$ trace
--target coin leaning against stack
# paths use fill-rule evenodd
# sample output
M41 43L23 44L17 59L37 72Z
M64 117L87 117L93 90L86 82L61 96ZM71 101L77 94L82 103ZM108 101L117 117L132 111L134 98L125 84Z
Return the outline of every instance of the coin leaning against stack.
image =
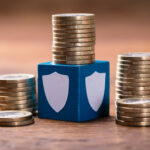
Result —
M53 41L52 52L53 62L57 64L77 64L75 65L89 64L93 63L95 59L95 54L94 50L95 42L95 16L94 14L82 13L74 13L72 14L58 14L52 15L53 35Z
M129 54L118 55L117 71L116 80L116 99L127 98L150 98L150 53L127 53Z
M116 102L117 112L116 123L121 125L130 126L150 126L150 99L140 99L129 98L125 99L120 99Z
M9 74L7 75L0 75L0 110L21 110L33 112L35 105L35 78L33 75L29 74Z
M13 110L11 111L0 111L0 126L9 127L23 126L31 124L35 123L34 122L34 120L32 116L32 113L27 111Z

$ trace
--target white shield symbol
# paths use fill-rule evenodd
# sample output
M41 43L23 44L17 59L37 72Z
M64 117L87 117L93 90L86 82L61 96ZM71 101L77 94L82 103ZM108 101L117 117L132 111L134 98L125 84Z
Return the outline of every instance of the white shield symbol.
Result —
M44 88L45 94L49 104L53 109L57 112L61 111L65 105L67 100L69 89L69 76L67 75L63 75L56 72L53 73L48 75L44 75L42 76Z
M105 73L101 73L95 72L93 74L87 77L86 78L86 89L87 93L88 101L93 110L97 112L101 105L102 104L105 90L105 78L106 74Z

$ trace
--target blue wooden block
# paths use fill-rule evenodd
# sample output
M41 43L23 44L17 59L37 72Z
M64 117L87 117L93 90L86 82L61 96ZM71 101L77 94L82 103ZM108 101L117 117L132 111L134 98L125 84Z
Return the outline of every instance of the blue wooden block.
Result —
M60 120L80 122L94 119L100 117L109 115L109 61L95 61L95 63L87 65L72 65L54 64L51 62L42 63L38 65L38 114L39 118L43 118Z

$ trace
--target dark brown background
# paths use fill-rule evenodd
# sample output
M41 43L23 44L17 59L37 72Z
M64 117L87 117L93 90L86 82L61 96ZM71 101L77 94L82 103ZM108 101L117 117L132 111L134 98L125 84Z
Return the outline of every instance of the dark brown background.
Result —
M117 54L136 51L137 52L150 52L150 0L75 0L0 0L0 74L9 73L32 73L36 74L37 66L38 63L42 62L51 61L51 55L52 34L51 25L51 15L57 13L71 13L78 12L96 13L96 32L97 36L96 43L96 59L103 60L109 60L111 64L111 104L110 108L111 116L115 116L115 109L114 105L115 97L115 93L114 86ZM135 134L141 134L145 137L143 142L147 148L149 142L147 142L149 133L149 129L141 133L140 130L134 130L131 135L128 135L128 139L124 140L122 138L131 128L127 131L125 127L116 126L112 118L109 120L99 121L94 124L91 123L77 126L75 124L71 125L67 124L65 127L73 127L69 132L71 133L72 137L71 141L65 141L65 144L70 142L74 143L72 139L76 139L80 140L79 136L83 135L78 133L77 137L74 131L82 132L82 128L86 128L86 132L85 137L96 137L95 144L93 140L93 148L97 149L96 145L101 144L97 141L102 140L101 146L107 149L113 146L117 149L117 147L113 144L121 143L125 140L125 145L121 148L126 148L128 147L133 149L134 143L126 142L131 138L135 138L134 142L136 142ZM51 141L54 148L58 148L59 143L62 139L68 135L66 131L54 134L57 130L56 126L60 127L59 122L52 121L46 122L43 127L41 119L35 126L36 131L32 131L32 139L40 143L40 139L37 140L36 137L52 137L42 133L42 130L54 129L56 131L48 131L55 137L61 137L55 141ZM3 132L7 138L12 139L6 132L10 132L15 135L21 135L18 130L7 129L3 128ZM109 139L113 142L107 148L107 139L103 140L102 137L95 136L101 131L108 139L114 135L116 137ZM23 144L18 146L22 148L28 146L24 143L33 143L24 139L20 142L16 139L14 143L16 143L15 148L17 147L17 144ZM11 145L9 145L2 142L5 137L1 137L1 146L5 149ZM136 149L144 147L138 142ZM74 147L77 144L81 145L85 148L79 141L76 141ZM37 148L41 148L34 145L29 148L31 149ZM110 129L111 135L107 131L106 127ZM27 132L26 131L22 128L21 133ZM27 131L31 131L30 127L29 127ZM93 127L89 128L88 129L88 125ZM54 143L58 141L58 145ZM91 135L91 132L96 133ZM63 146L67 148L67 145ZM27 135L30 136L30 133ZM33 136L37 134L37 136Z

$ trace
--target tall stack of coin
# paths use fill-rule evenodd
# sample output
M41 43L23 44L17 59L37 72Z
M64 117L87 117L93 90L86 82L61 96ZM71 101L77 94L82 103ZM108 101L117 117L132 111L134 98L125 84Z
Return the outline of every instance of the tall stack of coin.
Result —
M150 99L138 99L132 98L129 98L125 99L121 99L116 102L117 108L117 112L116 123L121 125L130 126L150 126Z
M29 74L9 74L7 75L0 75L0 110L24 110L28 111L33 112L34 107L35 103L35 78L33 75Z
M120 55L118 57L117 71L116 84L116 97L117 99L124 98L150 98L150 53L130 53L126 54Z
M52 16L53 32L53 41L52 52L53 62L57 64L74 64L78 65L83 64L90 64L94 62L95 56L94 48L95 44L95 16L94 14L80 13L74 13L72 14L56 14Z

